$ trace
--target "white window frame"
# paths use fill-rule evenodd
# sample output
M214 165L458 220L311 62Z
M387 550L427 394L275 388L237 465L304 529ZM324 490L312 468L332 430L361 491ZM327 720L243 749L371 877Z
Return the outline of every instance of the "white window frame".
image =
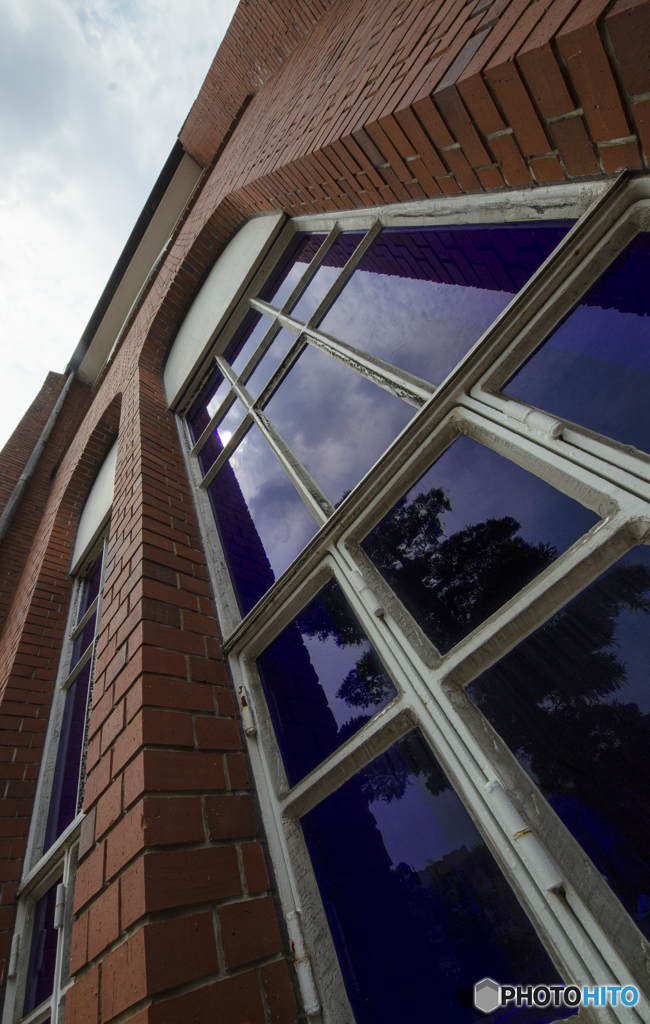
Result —
M464 692L464 686L504 655L631 548L647 541L650 525L650 457L497 392L637 233L650 230L650 177L623 177L613 183L569 185L487 196L397 204L385 208L296 218L287 226L198 374L196 384L217 364L248 412L210 472L203 474L196 456L228 408L226 400L196 444L183 417L201 388L195 386L177 417L196 500L230 672L244 707L244 725L281 902L291 932L299 921L315 976L316 998L304 967L298 970L306 1009L319 1003L324 1024L354 1021L298 819L416 725L426 737L564 977L575 984L635 984L647 993L650 962L645 959L643 937L600 875L586 884L583 850L554 815L527 774ZM270 427L261 409L273 386L286 373L305 344L287 311L339 230L365 229L374 236L381 227L500 223L579 218L567 236L449 376L436 388L306 327L311 342L420 408L412 421L335 511ZM360 548L360 541L461 433L475 438L596 512L601 520L536 578L445 655L438 652ZM289 786L254 660L333 575L337 580L398 690L394 699L296 786ZM208 499L207 486L252 422L258 424L321 527L316 535L248 614L241 616ZM297 341L255 403L220 356L251 308L274 315L274 324L240 376L245 382L278 326L294 331ZM331 232L281 312L254 297L297 231ZM650 1006L643 995L636 1007L581 1010L579 1020L650 1022ZM502 823L504 798L534 831L537 854L525 855ZM563 886L559 893L546 890L544 869L560 851ZM359 258L358 249L311 320L340 291ZM385 609L377 619L355 581L356 570ZM501 784L496 796L484 788L493 780Z
M37 1024L48 1019L54 1024L63 1024L66 992L74 983L69 974L70 951L75 877L81 824L84 817L82 807L85 782L85 762L98 640L100 630L103 587L105 577L108 534L107 523L99 539L92 543L75 576L43 752L18 895L17 911L12 946L2 1024ZM62 723L68 689L87 662L91 662L76 816L48 849L44 848L52 789L56 767ZM23 1014L36 904L59 875L63 875L64 902L57 946L53 994L30 1013ZM90 569L101 552L102 564L98 594L80 618L79 609L85 580ZM74 643L94 612L96 616L94 637L70 671Z

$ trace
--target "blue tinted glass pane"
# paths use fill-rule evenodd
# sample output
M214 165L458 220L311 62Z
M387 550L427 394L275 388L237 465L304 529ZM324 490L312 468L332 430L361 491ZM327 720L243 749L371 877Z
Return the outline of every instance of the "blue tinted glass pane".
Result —
M546 796L551 805L609 883L645 935L650 937L650 679L647 672L650 661L650 549L640 546L629 553L549 621L468 687L468 692Z
M486 1018L472 1006L473 984L487 976L502 984L561 983L552 963L473 822L418 732L393 746L301 820L357 1024L405 1024L434 1021L446 1024L471 1024ZM544 1022L566 1019L567 1009L545 1010L509 1007L494 1011L489 1021Z
M81 620L83 616L98 595L100 586L103 555L103 549L97 556L87 573L84 579L80 601L79 611L77 615L77 622Z
M564 237L572 222L548 222L537 225L525 225L417 230L389 229L380 234L320 325L321 330L439 385Z
M431 640L443 654L499 608L598 521L597 515L525 470L468 437L459 438L361 543L362 547Z
M48 849L76 816L81 764L83 750L91 664L90 659L67 690L51 796L50 800L44 850Z
M246 409L239 400L235 400L224 417L216 428L216 432L222 445L225 446L231 438L242 421L246 413Z
M260 298L279 308L283 306L326 237L326 234L308 234L306 235L297 235L293 242L285 253L282 261L259 293Z
M332 502L336 503L355 486L415 414L415 409L319 350L308 346L266 407L265 412Z
M286 329L282 329L276 337L252 374L244 385L253 397L257 398L265 385L269 380L293 344L296 340L296 336Z
M508 394L605 435L650 453L650 286L650 234L642 234L609 269L562 324L506 386Z
M229 385L218 369L214 371L187 415L187 421L194 441L196 442L203 433L208 424L229 390Z
M243 612L248 612L302 549L317 530L318 526L258 429L253 425L228 462L218 472L208 491L235 589Z
M244 368L271 326L271 321L266 317L255 313L250 315L244 322L248 327L245 333L240 333L235 342L230 345L224 356L238 375Z
M53 991L58 931L54 927L54 919L57 887L62 881L61 876L38 902L35 911L23 1014L26 1015L51 995Z
M290 784L295 784L335 750L396 695L396 690L337 583L331 580L258 659L258 667Z
M343 268L364 236L364 233L354 232L349 232L341 234L330 248L314 276L291 312L293 317L306 322L318 306L340 274Z
M96 612L94 612L90 618L82 631L74 642L70 668L70 672L75 667L81 656L93 640L95 635L96 621Z

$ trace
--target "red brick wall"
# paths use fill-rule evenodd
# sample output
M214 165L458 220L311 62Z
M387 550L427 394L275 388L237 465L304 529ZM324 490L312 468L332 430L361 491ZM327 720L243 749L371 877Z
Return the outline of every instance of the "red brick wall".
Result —
M95 388L92 403L54 478L0 640L2 675L0 778L4 787L0 873L4 872L0 942L9 942L12 908L70 588L66 570L82 500L120 419L120 443L94 706L73 951L77 982L68 995L67 1024L107 1023L119 1014L134 1021L292 1024L296 1017L292 984L251 802L239 727L217 639L205 565L174 419L164 408L160 368L182 317L214 260L245 216L281 206L290 213L351 208L422 196L504 187L639 166L650 86L647 35L649 0L600 5L592 0L469 0L338 1L334 6L244 1L180 136L188 150L206 166L232 130L222 155L206 172L110 363ZM250 91L256 92L233 131L233 123Z
M91 400L90 390L79 382L74 382L41 457L34 475L24 493L5 540L0 546L0 631L4 625L8 609L43 512L54 474L61 459L75 434ZM50 373L36 397L0 453L0 514L3 510L36 444L67 378L65 374Z

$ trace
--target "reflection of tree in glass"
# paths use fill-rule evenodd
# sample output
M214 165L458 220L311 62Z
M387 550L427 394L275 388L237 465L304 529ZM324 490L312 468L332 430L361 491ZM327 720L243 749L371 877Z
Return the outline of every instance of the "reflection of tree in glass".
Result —
M646 615L650 612L650 570L642 564L618 564L467 688L468 692L549 799L552 806L606 877L637 919L650 919L650 717L634 703L623 703L614 696L627 682L626 666L616 653L618 616L625 610Z
M444 537L441 516L451 509L451 503L441 488L434 488L409 502L405 496L364 540L362 546L381 573L439 650L446 652L544 569L556 556L556 550L546 543L530 544L518 535L519 525L513 518L490 519L458 531L449 537Z
M324 641L332 638L338 647L359 646L368 643L367 638L338 585L333 580L321 592L317 601L313 601L295 621L301 634ZM347 675L336 695L352 707L367 708L381 704L394 695L395 689L374 650L370 647L361 654L355 666ZM355 718L343 728L357 722L356 728L348 731L350 735L360 727L359 718Z
M410 777L422 775L427 788L434 797L450 788L450 784L428 746L419 732L415 731L405 737L383 754L378 757L359 773L363 795L370 801L380 800L388 803L394 799L400 799L405 793Z

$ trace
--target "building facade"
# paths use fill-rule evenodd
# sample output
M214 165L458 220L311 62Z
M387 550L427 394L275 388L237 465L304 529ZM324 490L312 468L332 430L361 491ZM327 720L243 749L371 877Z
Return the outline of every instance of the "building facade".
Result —
M297 1024L372 1024L581 1021L650 1022L650 682L647 677L650 600L650 359L650 5L647 0L334 0L242 0L214 63L64 375L52 373L0 455L0 859L3 1024ZM547 995L482 1011L474 1005L476 983L487 978L515 992L543 984ZM584 1007L564 1000L566 986L591 993Z

